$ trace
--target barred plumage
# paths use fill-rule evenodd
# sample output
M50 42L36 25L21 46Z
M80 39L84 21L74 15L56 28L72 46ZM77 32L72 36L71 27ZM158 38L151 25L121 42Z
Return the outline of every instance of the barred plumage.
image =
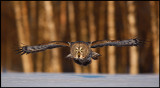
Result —
M120 46L118 47L123 46L139 46L143 44L143 41L141 41L137 39L129 39L127 40L101 40L92 42L91 47L92 48L100 47L105 46Z

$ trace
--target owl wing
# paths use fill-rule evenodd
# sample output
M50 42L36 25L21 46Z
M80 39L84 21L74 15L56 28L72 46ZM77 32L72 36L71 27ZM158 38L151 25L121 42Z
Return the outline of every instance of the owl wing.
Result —
M118 47L125 46L137 46L142 45L144 41L142 41L137 38L133 39L123 40L102 40L91 42L91 48L95 48L105 46L120 46Z
M70 46L70 42L58 41L54 41L44 44L37 45L33 46L24 46L18 49L17 51L20 51L17 53L20 53L22 55L26 53L27 54L36 52L43 51L47 49L50 49L60 47L69 47Z

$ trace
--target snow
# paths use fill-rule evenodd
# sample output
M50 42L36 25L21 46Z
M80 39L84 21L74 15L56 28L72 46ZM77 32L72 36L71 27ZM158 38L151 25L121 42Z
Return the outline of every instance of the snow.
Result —
M159 75L153 74L140 74L136 75L124 74L117 74L113 75L105 74L84 74L66 73L1 73L1 86L4 87L159 87Z

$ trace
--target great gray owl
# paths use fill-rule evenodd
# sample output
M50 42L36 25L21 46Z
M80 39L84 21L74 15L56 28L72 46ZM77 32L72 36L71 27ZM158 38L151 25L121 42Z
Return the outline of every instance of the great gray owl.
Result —
M75 61L74 62L80 65L86 66L87 65L91 63L91 58L95 60L101 55L97 53L92 51L91 48L95 48L105 46L120 46L118 47L125 46L138 46L143 44L143 41L140 40L136 38L135 39L121 40L101 40L90 42L85 42L81 41L71 42L57 41L53 41L46 44L37 45L33 46L25 46L21 47L18 51L20 51L17 53L20 53L22 55L26 53L27 54L36 52L43 51L47 49L50 49L60 47L70 47L70 54L66 56L68 57L66 58L71 58Z

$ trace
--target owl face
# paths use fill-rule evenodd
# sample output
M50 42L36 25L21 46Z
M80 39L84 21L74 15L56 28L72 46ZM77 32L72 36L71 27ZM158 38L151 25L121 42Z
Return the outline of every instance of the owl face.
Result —
M76 47L75 51L76 53L75 57L77 58L81 58L79 59L84 58L84 51L83 47L79 46L80 47Z
M84 42L75 42L77 43L73 43L71 46L71 55L74 57L72 58L83 59L87 57L88 57L91 52L91 50L88 44Z

